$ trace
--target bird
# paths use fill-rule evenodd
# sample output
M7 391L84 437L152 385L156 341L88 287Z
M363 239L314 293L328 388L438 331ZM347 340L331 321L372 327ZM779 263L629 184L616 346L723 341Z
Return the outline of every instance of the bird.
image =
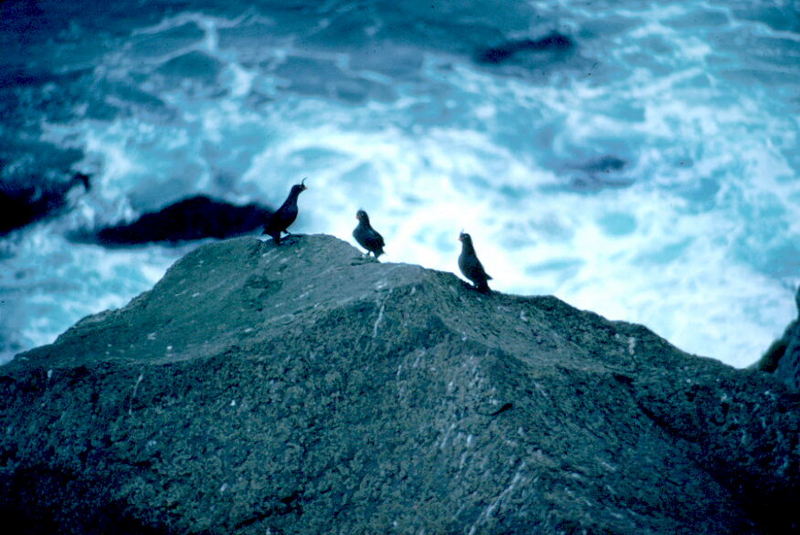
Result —
M365 211L360 209L356 212L356 217L359 223L353 232L353 236L360 245L367 250L366 256L368 256L371 251L376 259L384 252L383 248L385 244L383 237L371 227L368 215Z
M282 233L290 234L287 229L295 220L298 214L298 210L297 201L300 193L307 189L304 183L305 179L304 177L300 184L293 185L288 196L281 206L274 212L268 216L264 225L263 233L272 237L276 245L280 244Z
M489 293L490 291L487 281L493 279L485 271L481 263L476 254L470 235L462 231L459 236L459 239L462 243L462 250L458 259L458 264L460 269L464 276L472 282L477 290L483 293Z

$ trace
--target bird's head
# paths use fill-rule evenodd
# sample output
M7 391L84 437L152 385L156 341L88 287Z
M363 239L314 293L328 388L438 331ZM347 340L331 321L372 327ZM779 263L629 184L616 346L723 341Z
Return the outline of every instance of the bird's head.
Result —
M357 220L361 222L364 221L368 221L368 216L366 212L362 209L359 209L356 214L356 216Z
M306 185L305 186L305 181L307 177L304 177L301 182L300 184L295 184L297 185L292 186L292 193L298 194L308 189Z
M460 241L464 243L471 243L471 239L470 235L466 233L462 230L459 235L459 241Z

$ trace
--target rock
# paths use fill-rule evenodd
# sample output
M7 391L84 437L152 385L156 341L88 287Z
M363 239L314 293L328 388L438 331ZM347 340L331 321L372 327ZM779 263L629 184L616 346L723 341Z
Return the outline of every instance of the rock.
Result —
M654 534L787 533L800 528L794 509L800 501L797 401L773 375L731 367L682 352L640 325L609 321L548 296L528 297L474 292L453 275L404 264L362 262L356 248L326 235L291 237L280 247L248 237L201 246L176 263L156 286L123 308L84 318L50 345L24 353L0 370L0 507L5 521L26 524L28 533L103 533L109 526L121 533L366 533L585 533Z
M523 52L534 53L546 52L551 53L564 52L574 48L575 44L570 37L558 32L553 32L538 39L527 39L511 40L496 46L479 51L476 56L477 63L494 64L500 64L509 61L516 55Z
M788 325L782 336L772 344L758 362L754 365L754 369L771 372L793 390L800 390L800 286L796 294L796 301L798 309L798 317Z
M608 174L612 172L617 172L623 170L628 164L628 162L618 157L611 155L605 155L598 158L590 160L578 167L590 173L603 173Z
M156 212L145 213L133 222L103 228L93 233L77 233L71 236L74 242L95 242L108 246L131 245L154 242L177 242L195 240L212 237L219 239L242 235L260 228L272 211L265 207L255 204L239 206L200 195L187 198L167 206Z
M625 172L629 165L627 161L612 155L606 155L574 164L569 164L557 170L560 175L564 176L567 184L556 189L569 191L586 192L591 192L609 188L622 188L632 186L635 182L634 178Z
M33 186L25 184L0 183L0 236L43 219L57 215L68 206L68 195L73 188L82 187L85 193L90 190L90 177L82 173L75 173L70 180L63 182L55 182L45 181Z

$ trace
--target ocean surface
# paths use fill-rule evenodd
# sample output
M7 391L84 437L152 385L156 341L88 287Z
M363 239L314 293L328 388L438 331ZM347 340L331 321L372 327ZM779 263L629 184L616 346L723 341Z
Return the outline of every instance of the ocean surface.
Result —
M356 210L363 207L386 240L386 262L407 262L458 273L459 231L468 231L497 291L521 294L549 294L612 319L643 323L682 349L742 367L754 362L796 315L793 296L800 269L800 2L779 0L635 1L395 1L143 1L83 2L6 0L0 7L0 180L6 186L54 187L76 171L92 176L91 190L72 189L54 215L0 237L0 363L23 350L49 342L83 316L123 304L154 285L170 264L198 243L111 248L69 241L71 233L129 220L198 193L237 203L281 204L292 184L308 176L294 232L332 234L352 242Z

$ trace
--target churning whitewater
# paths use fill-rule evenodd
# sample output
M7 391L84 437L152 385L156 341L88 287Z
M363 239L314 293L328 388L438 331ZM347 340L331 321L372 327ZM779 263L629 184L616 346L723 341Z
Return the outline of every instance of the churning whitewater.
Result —
M646 325L682 349L742 367L756 360L794 315L793 289L800 279L800 15L795 2L488 1L476 2L300 1L196 2L189 11L164 1L124 1L108 3L9 2L0 6L0 85L0 180L4 187L59 181L79 171L92 177L90 190L70 189L59 211L0 237L0 363L23 350L48 342L84 315L119 306L152 286L175 260L197 244L108 247L73 239L76 234L131 220L197 193L239 204L256 202L277 208L291 185L309 176L294 232L323 232L350 240L356 211L364 208L387 242L384 261L414 263L458 273L459 231L471 234L495 290L523 294L553 294L578 307Z

